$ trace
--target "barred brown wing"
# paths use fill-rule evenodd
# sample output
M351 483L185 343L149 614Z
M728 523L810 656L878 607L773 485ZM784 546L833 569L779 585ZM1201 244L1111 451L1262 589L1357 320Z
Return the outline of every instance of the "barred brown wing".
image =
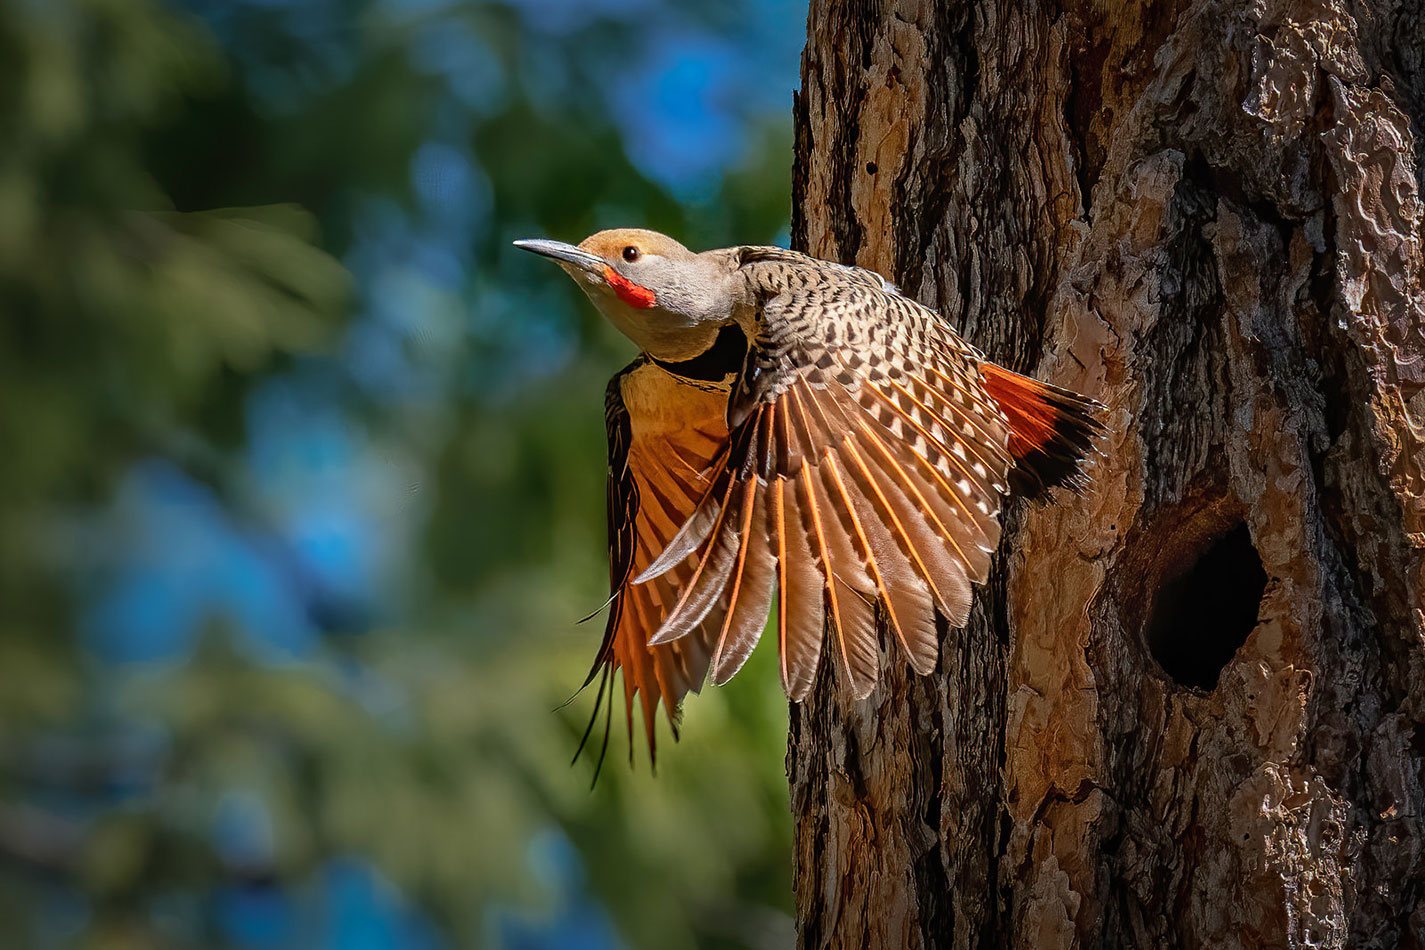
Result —
M877 682L879 655L875 623L878 604L908 662L921 673L932 669L939 651L933 610L938 607L956 627L967 621L972 583L983 579L999 536L998 513L1011 463L1005 419L985 392L975 357L932 312L909 301L869 272L817 262L783 250L748 249L743 269L759 297L748 361L729 399L729 445L707 492L664 554L634 579L651 583L692 564L688 587L651 640L672 645L705 628L702 614L712 603L725 607L724 626L711 642L714 677L719 682L737 671L759 636L773 587L781 589L777 618L780 668L785 689L794 700L807 695L823 652L830 652L850 696L864 698Z

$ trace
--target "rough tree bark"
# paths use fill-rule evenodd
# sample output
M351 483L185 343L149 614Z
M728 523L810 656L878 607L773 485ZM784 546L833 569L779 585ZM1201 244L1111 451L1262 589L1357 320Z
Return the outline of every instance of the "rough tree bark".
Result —
M796 830L797 911L803 947L1425 946L1425 332L1418 135L1425 119L1425 13L1390 0L1174 0L1150 4L813 0L797 113L794 242L814 254L874 268L940 312L993 359L1096 396L1110 407L1114 428L1092 497L1009 511L997 566L966 631L947 634L937 675L919 679L890 651L888 678L865 703L843 702L825 668L813 699L793 711L788 765Z

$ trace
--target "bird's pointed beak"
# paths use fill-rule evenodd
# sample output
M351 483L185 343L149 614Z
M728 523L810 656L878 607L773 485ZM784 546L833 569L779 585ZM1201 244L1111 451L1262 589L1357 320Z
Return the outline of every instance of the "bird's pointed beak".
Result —
M603 259L572 245L556 241L540 239L525 239L513 241L514 246L549 258L562 263L570 264L597 274L606 266Z

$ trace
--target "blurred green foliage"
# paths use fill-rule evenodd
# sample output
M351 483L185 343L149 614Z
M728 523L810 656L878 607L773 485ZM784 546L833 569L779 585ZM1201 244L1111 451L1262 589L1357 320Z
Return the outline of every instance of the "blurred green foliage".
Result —
M568 768L589 699L552 713L581 679L601 631L571 623L604 595L602 387L631 352L554 270L508 250L509 238L545 234L573 240L599 227L638 223L684 236L695 247L772 240L786 227L789 122L750 110L740 117L747 146L713 180L684 191L652 178L615 114L608 77L626 74L650 6L592 8L555 31L517 3L401 4L338 0L313 6L335 26L301 32L302 4L196 4L182 9L140 0L17 0L0 6L0 440L7 449L0 471L0 928L27 946L137 947L262 945L234 937L215 894L262 887L300 896L326 862L349 855L371 863L455 946L500 945L502 921L547 918L568 895L541 870L535 843L552 828L576 846L590 888L632 946L776 946L788 936L790 834L782 760L787 710L763 650L733 685L693 699L680 745L665 740L657 777L612 762L592 792L587 767ZM254 459L253 398L269 380L313 379L357 454L369 506L391 549L365 619L322 617L317 645L276 661L250 645L242 613L204 613L195 645L145 664L109 657L82 633L99 594L134 557L133 537L158 550L183 541L135 521L124 501L134 464L158 459L211 497L225 525L280 552L291 507ZM459 274L445 283L372 260L398 253L372 236L373 220L444 238ZM418 385L375 384L355 367L374 310L403 299L420 320L377 339L376 352L405 366ZM440 216L442 193L414 173L433 138L469 161L472 183L453 223ZM266 842L234 853L213 830L241 802L256 801ZM671 18L677 29L721 37L744 26L748 7ZM458 33L486 54L475 73L440 59L440 39Z

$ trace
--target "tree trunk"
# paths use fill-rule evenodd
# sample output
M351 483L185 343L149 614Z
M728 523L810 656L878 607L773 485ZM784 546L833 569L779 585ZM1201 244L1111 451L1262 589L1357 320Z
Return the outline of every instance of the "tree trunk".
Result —
M803 947L1425 946L1425 328L1417 134L1425 115L1425 13L1385 0L1192 0L1139 4L813 0L797 115L794 242L814 254L876 269L934 308L994 360L1092 395L1109 405L1113 427L1091 496L1006 511L1003 545L966 631L947 631L938 673L919 679L891 649L884 683L863 703L842 700L826 668L812 699L793 710L788 765L795 821L797 910Z

